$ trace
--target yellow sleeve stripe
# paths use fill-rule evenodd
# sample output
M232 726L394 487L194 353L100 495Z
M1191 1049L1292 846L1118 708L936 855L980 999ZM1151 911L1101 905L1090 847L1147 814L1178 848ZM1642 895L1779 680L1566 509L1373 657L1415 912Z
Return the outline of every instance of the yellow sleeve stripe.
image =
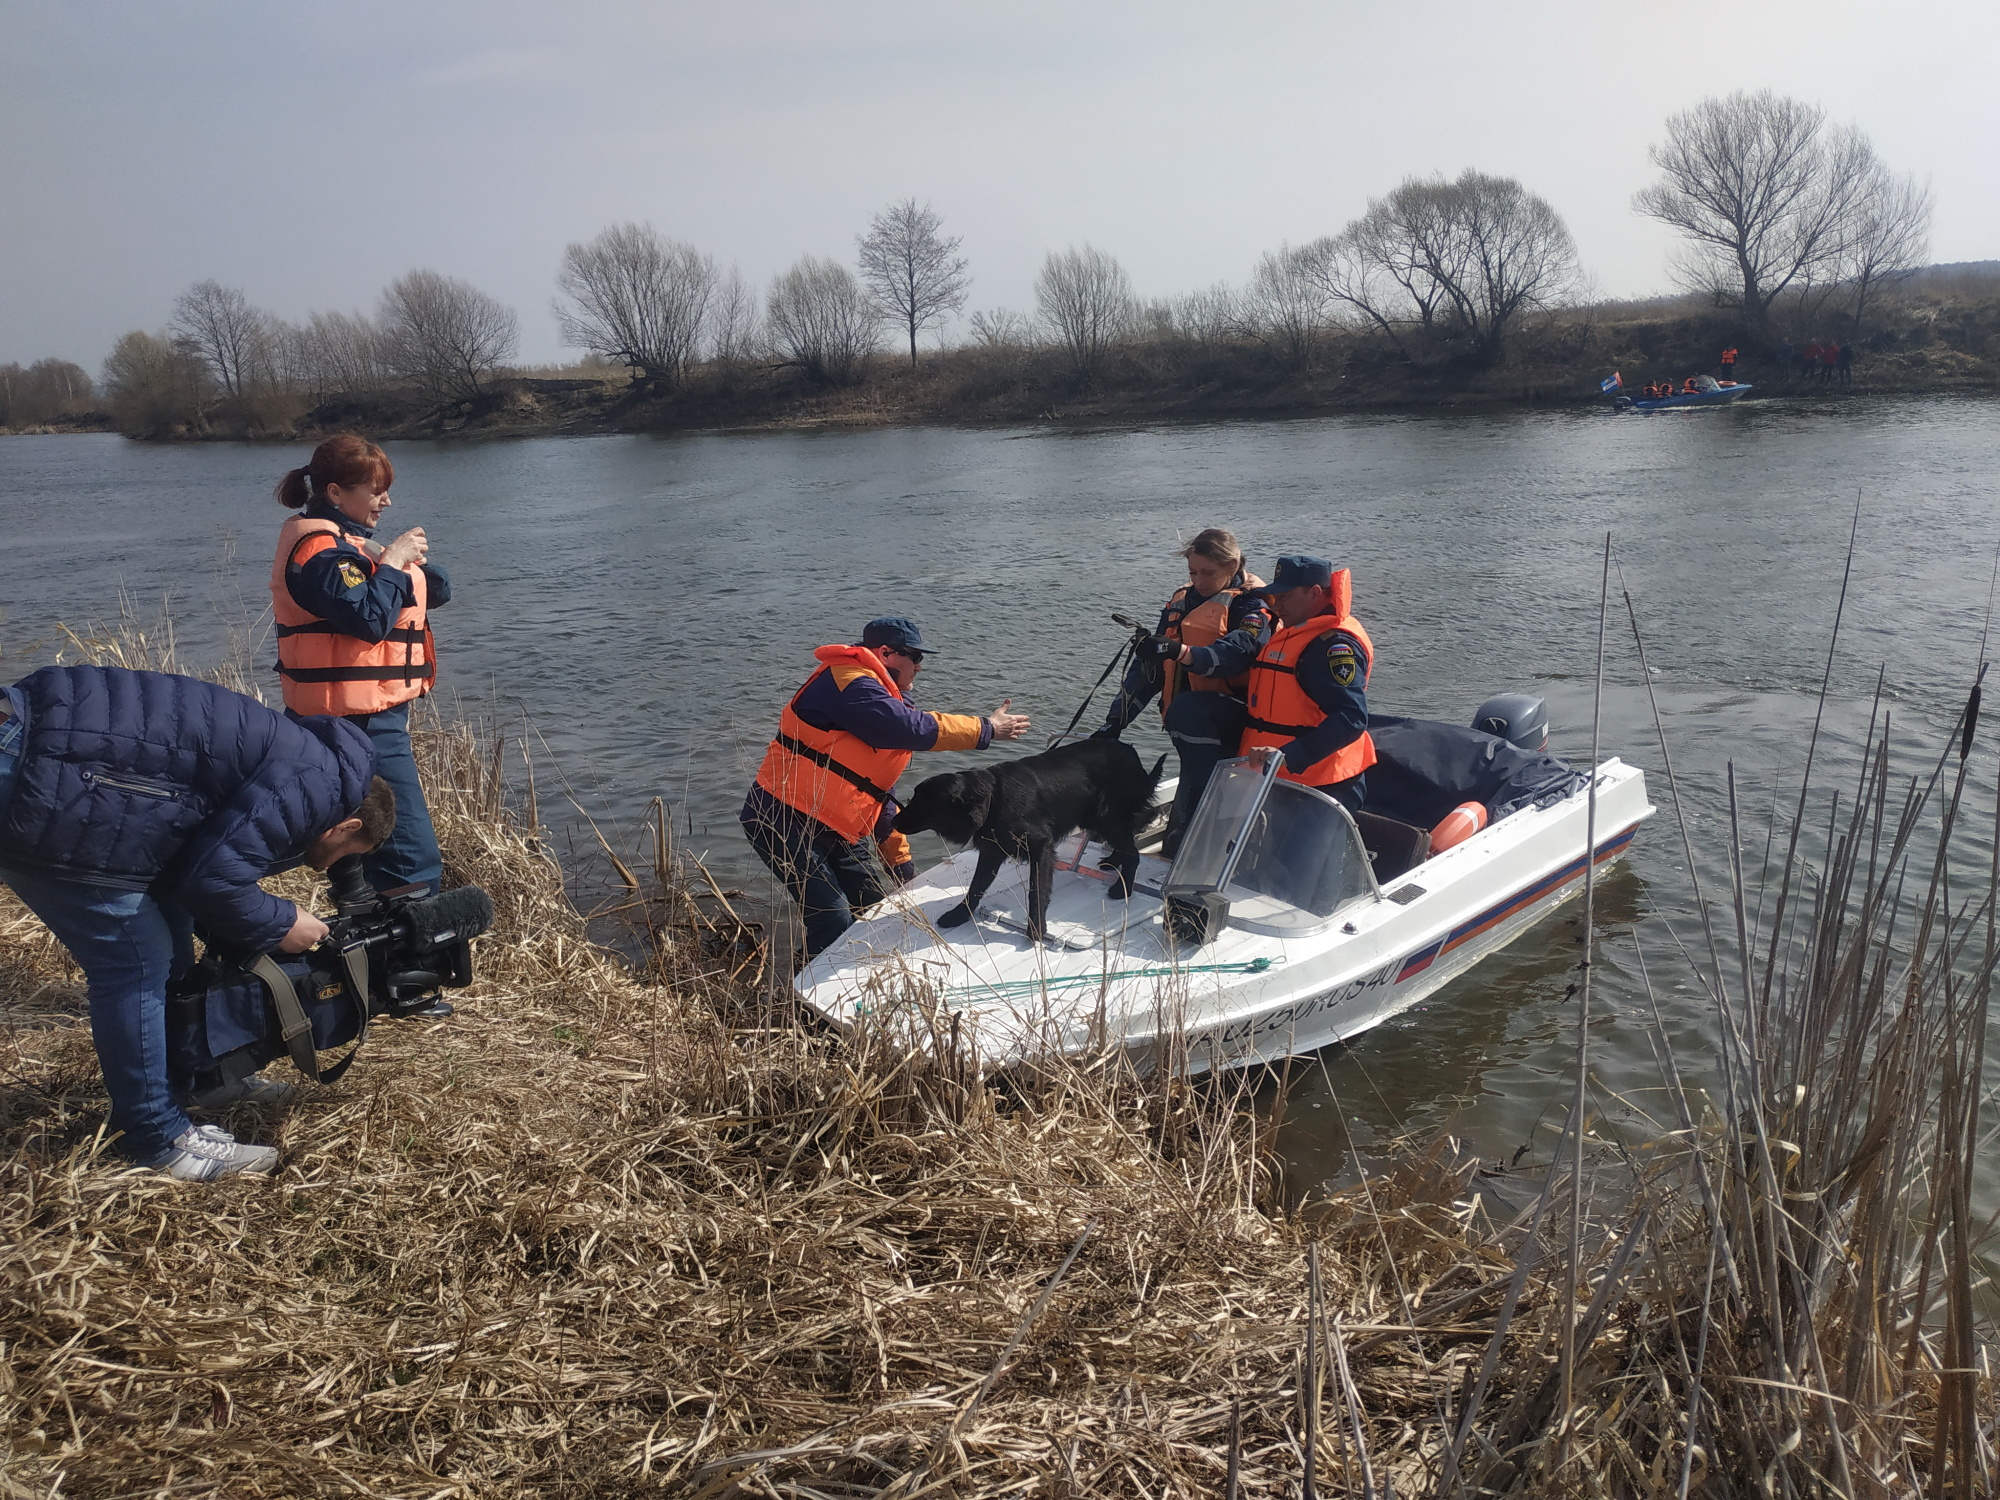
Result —
M938 738L932 749L940 751L978 749L983 723L982 717L976 716L938 713L933 715L938 724Z
M872 679L874 674L859 665L834 665L831 670L835 679L837 689L842 690L857 678L867 677Z

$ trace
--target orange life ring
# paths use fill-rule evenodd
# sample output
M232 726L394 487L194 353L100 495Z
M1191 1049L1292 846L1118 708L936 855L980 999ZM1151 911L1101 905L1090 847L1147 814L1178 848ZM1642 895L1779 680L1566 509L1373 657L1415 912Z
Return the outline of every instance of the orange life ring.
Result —
M1462 843L1479 832L1488 824L1488 811L1483 803L1468 801L1457 806L1440 821L1431 832L1430 848L1433 855Z

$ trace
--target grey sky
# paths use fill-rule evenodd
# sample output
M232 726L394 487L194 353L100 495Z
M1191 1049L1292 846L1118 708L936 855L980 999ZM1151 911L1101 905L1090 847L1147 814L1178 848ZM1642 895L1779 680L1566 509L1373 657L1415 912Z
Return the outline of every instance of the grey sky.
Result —
M0 361L60 355L94 368L120 332L162 325L178 290L211 276L288 318L316 309L372 309L384 282L420 264L467 278L520 309L526 359L565 359L548 307L562 247L620 219L643 219L738 266L756 286L805 250L852 260L854 235L891 198L931 200L973 263L972 307L1025 307L1042 253L1087 240L1119 256L1147 297L1245 277L1260 251L1334 231L1407 174L1472 168L1519 177L1567 216L1586 267L1610 296L1665 289L1669 236L1629 210L1667 113L1740 86L1795 94L1863 126L1889 164L1931 176L1936 194L1935 260L2000 257L2000 201L1992 152L2000 133L2000 6L1988 1L1856 5L1839 0L1656 0L1628 4L1070 3L679 3L215 0L0 0Z

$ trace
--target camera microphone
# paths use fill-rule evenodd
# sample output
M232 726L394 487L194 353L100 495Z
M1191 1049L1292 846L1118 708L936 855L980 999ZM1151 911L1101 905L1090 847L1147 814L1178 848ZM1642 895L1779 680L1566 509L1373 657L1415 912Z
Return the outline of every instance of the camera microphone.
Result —
M477 886L466 885L401 905L397 911L401 933L413 947L427 951L455 941L467 940L482 935L490 928L494 915L492 902L486 891Z

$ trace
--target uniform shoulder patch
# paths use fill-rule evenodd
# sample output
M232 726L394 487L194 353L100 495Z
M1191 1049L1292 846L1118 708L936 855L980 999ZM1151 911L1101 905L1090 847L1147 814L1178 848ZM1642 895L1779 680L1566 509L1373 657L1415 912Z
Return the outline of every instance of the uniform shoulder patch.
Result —
M344 586L351 589L363 586L367 580L366 575L359 563L348 559L343 559L336 566L336 570Z
M1328 641L1326 647L1328 664L1333 681L1340 687L1352 687L1360 675L1360 661L1352 643L1337 637Z

